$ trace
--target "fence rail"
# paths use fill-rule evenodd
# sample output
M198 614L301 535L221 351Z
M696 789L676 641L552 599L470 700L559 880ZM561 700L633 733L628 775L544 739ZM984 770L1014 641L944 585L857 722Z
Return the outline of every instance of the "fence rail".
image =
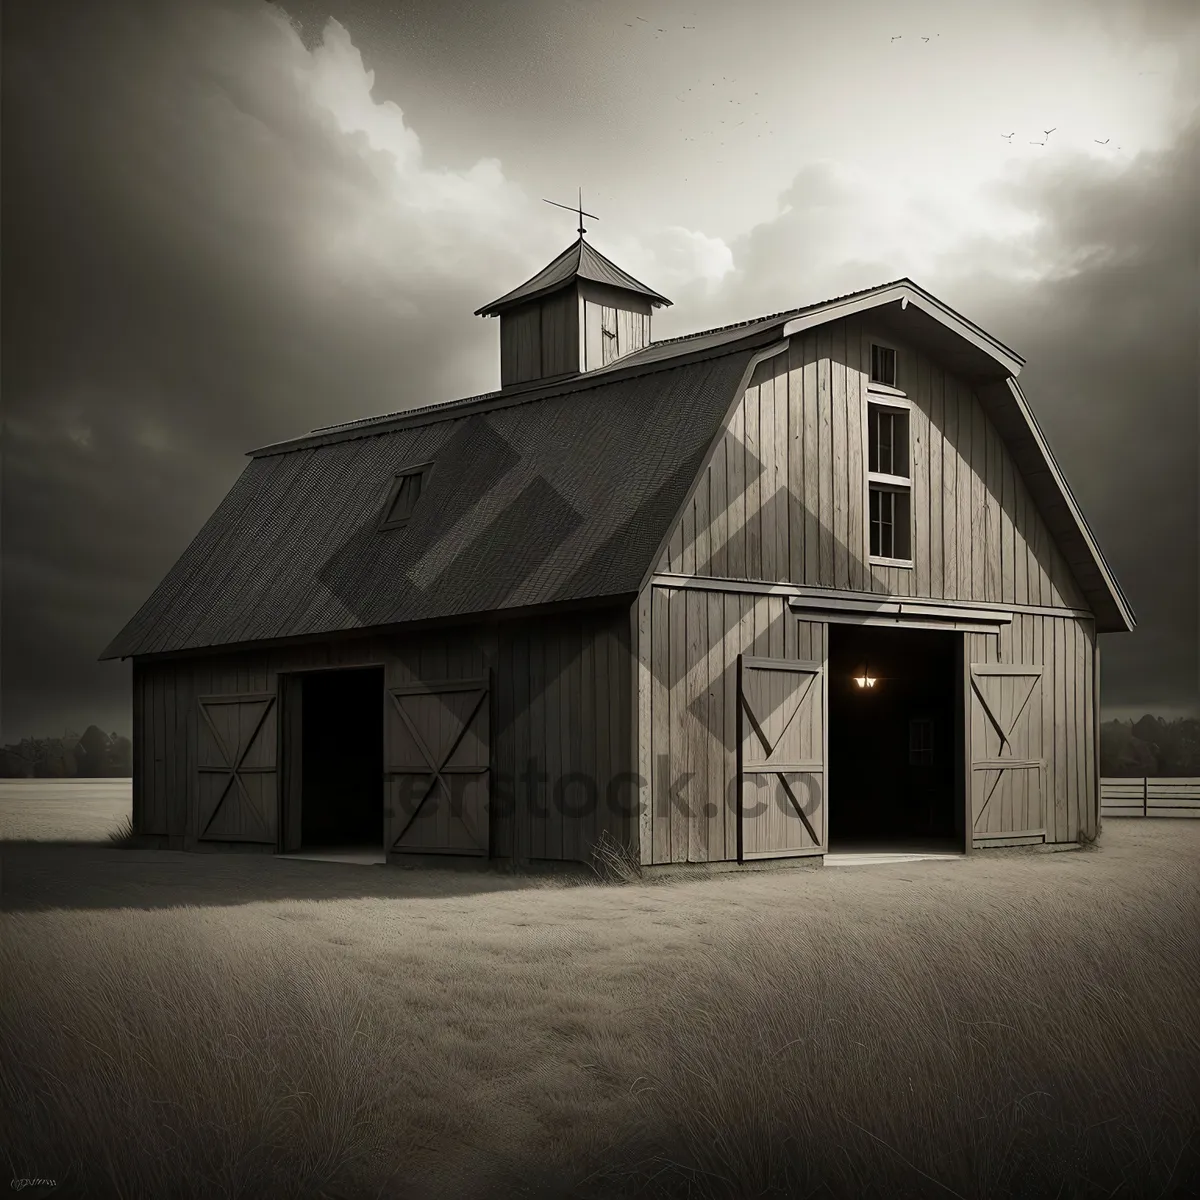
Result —
M1101 817L1147 816L1172 817L1200 817L1200 777L1187 778L1101 778Z

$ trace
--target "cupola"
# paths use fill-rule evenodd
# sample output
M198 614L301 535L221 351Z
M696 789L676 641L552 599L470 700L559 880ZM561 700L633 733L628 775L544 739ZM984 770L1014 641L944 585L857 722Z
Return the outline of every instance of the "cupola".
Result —
M475 315L500 318L501 387L595 370L649 345L651 338L651 310L672 303L619 268L585 241L581 213L578 239L529 280L478 311Z

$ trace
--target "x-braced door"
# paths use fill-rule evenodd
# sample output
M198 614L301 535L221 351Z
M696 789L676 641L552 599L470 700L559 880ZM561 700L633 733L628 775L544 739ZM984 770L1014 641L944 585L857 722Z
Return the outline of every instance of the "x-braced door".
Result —
M386 845L387 852L487 855L489 851L490 732L489 725L489 678L416 683L387 689L385 717Z
M197 730L197 836L202 840L265 843L276 843L277 795L277 758L276 697L273 692L199 696Z
M971 804L973 840L977 844L1000 838L1044 838L1044 758L1042 748L1042 667L1038 665L971 664L970 669L969 719L968 732L971 762Z
M740 855L741 860L825 853L827 839L825 736L827 704L825 670L823 662L738 656Z

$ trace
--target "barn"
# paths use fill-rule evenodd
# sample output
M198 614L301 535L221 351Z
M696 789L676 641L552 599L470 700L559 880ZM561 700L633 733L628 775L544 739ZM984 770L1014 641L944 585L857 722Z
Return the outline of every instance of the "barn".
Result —
M501 388L484 395L348 422L256 450L224 501L102 657L133 659L134 831L164 848L303 854L365 853L382 862L529 865L586 862L605 833L645 865L798 863L856 847L976 848L1085 841L1098 834L1099 634L1133 629L1134 617L1017 382L1024 359L907 279L715 330L655 342L651 313L670 302L601 255L581 236L540 272L476 314L499 320Z

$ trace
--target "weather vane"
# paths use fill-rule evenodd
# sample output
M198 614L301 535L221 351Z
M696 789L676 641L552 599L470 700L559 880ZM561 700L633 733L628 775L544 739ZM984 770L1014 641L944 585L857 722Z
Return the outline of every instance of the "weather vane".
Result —
M578 233L582 237L586 231L583 225L583 219L585 216L597 221L599 218L593 214L587 213L582 209L582 196L580 187L579 194L579 200L577 206L565 206L553 201L545 200L543 201L558 207L562 207L568 211L577 212L579 219Z

